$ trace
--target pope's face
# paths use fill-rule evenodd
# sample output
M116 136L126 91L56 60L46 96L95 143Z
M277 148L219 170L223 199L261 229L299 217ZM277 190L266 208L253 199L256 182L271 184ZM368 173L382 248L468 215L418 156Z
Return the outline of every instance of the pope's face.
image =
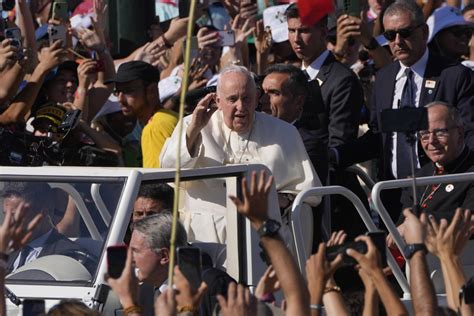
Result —
M228 128L238 133L247 133L252 127L255 109L257 102L257 93L254 82L252 82L243 74L235 72L223 74L219 80L219 86L217 90L217 97L216 99L219 109L223 112L224 122Z

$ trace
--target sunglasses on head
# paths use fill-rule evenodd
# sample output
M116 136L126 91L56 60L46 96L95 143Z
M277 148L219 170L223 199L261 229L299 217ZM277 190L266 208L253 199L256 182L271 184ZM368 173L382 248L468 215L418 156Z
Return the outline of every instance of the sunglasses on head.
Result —
M383 34L385 38L389 41L394 41L396 37L397 34L399 34L401 38L406 39L410 37L416 29L422 25L421 23L420 25L404 28L397 30L386 30Z

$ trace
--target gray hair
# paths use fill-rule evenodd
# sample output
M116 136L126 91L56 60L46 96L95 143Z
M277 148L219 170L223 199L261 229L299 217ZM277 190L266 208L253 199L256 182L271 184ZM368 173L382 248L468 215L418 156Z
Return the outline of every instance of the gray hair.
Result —
M157 250L164 248L170 249L173 216L171 212L164 211L160 213L145 217L139 220L134 223L134 230L144 235L147 243L150 248ZM183 225L178 220L176 230L176 239L175 243L176 247L186 246L187 242L187 235Z
M414 0L398 0L393 3L386 9L384 13L384 17L387 16L391 16L402 13L408 13L411 17L411 21L416 23L416 25L421 25L425 23L425 19L423 13L421 9Z
M220 94L220 87L222 78L225 74L232 73L237 73L242 75L246 77L247 81L251 83L255 90L256 90L256 84L251 72L245 67L243 66L235 65L231 65L222 69L220 73L219 74L217 81L217 94Z
M463 122L460 114L456 107L452 106L448 103L443 101L433 101L424 106L426 109L437 106L443 106L447 108L448 112L448 118L449 122L453 123L457 127L463 127L464 123Z

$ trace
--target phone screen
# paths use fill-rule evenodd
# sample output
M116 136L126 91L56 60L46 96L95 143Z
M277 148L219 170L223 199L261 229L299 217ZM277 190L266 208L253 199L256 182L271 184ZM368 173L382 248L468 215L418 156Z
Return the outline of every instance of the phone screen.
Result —
M189 16L190 5L190 1L188 0L179 0L178 6L179 10L179 18L184 18Z
M109 246L107 249L107 257L108 269L108 273L110 277L115 279L120 277L124 269L127 256L127 245L117 245L115 246Z
M201 253L199 248L193 247L177 247L177 262L180 269L183 274L194 289L198 289L202 281L201 272L202 267L201 258Z
M382 267L383 267L387 266L386 251L386 233L382 231L377 231L373 232L367 232L367 236L369 236L377 249L379 252L381 256L381 263Z

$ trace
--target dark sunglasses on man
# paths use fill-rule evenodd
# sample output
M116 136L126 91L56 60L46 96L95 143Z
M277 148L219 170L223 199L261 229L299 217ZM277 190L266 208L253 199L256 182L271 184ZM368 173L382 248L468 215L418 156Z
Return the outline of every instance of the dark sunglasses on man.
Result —
M471 37L473 30L474 29L469 26L461 25L457 25L459 26L455 26L447 28L446 31L450 32L452 34L456 37L463 37L463 36L467 37Z
M396 37L397 34L399 34L401 38L406 39L410 37L416 29L423 25L424 24L420 24L420 25L404 28L397 30L386 30L383 34L385 38L389 41L394 41Z

